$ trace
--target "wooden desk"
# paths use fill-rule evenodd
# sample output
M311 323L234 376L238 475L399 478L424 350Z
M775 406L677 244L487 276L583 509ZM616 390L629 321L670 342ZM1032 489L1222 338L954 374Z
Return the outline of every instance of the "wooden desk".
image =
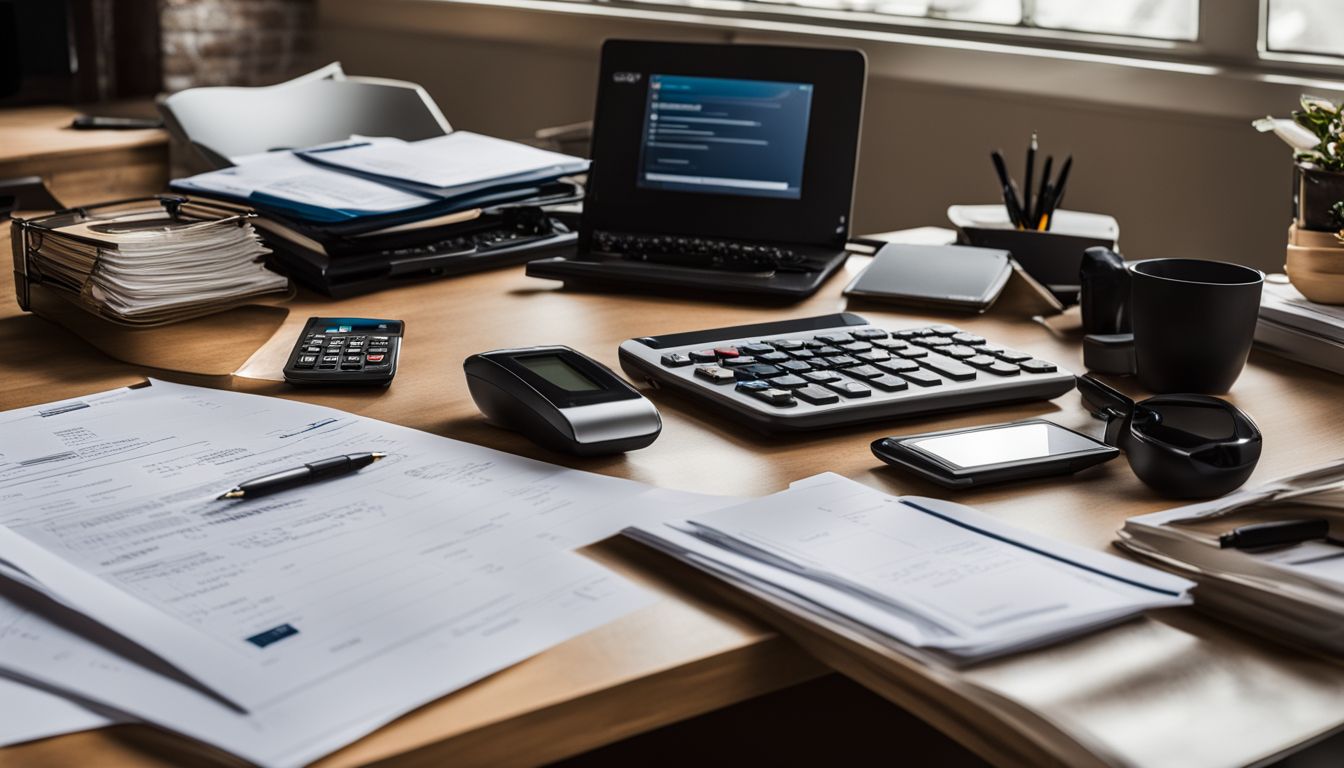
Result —
M67 205L82 205L102 201L157 193L165 189L168 182L168 133L161 129L79 131L68 127L80 111L62 106L0 110L0 180L33 175L42 176L57 199ZM131 112L142 115L153 114L152 104L100 109L100 113Z
M396 317L408 321L404 355L397 381L385 392L302 391L277 382L155 374L169 379L314 402L537 458L677 489L740 495L770 493L821 470L835 471L891 492L936 495L945 492L880 467L867 448L872 439L889 433L991 423L1041 414L1075 428L1090 424L1076 397L785 439L768 439L665 393L652 393L665 418L664 433L652 447L620 457L584 460L548 455L519 437L483 424L467 392L460 363L470 353L507 346L564 342L616 368L618 344L628 337L834 312L844 308L842 274L804 304L779 308L679 299L571 293L512 268L334 302L302 293L273 345L287 350L304 319L313 314ZM909 666L893 673L823 637L775 618L817 655L1001 765L1087 764L1128 744L1146 763L1213 764L1261 760L1344 725L1344 673L1334 665L1272 646L1185 609L1137 622L1043 652L953 675ZM625 542L609 540L586 551L661 592L661 602L421 709L319 763L331 768L395 759L398 765L516 765L552 760L809 678L823 667L683 569ZM1253 483L1337 454L1344 379L1257 353L1231 398L1258 419L1267 448ZM961 493L958 499L1027 529L1104 549L1125 517L1170 506L1141 486L1121 459L1074 478ZM152 373L109 360L59 328L17 312L8 282L0 287L0 408L12 408L126 385ZM0 752L0 763L151 765L181 762L180 742L140 727L65 736ZM924 316L863 308L863 315L893 327L947 320L994 340L1082 370L1076 341L1019 318ZM994 705L1007 691L1041 708L1045 716L1006 714ZM1073 747L1047 747L1041 734L1054 729L1073 735Z

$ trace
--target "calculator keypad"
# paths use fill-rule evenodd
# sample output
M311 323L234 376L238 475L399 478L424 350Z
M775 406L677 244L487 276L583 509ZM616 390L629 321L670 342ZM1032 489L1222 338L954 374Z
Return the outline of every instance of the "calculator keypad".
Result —
M863 408L890 400L928 400L930 409L939 407L938 398L956 396L954 391L972 387L983 394L984 404L1015 399L1036 399L1041 395L1013 397L1007 389L1029 386L1034 377L1054 380L1048 386L1067 387L1055 365L990 343L984 337L944 324L890 331L874 327L827 330L784 337L725 339L717 343L701 343L692 348L660 350L651 360L663 370L694 382L698 387L724 393L745 406L750 401L755 409L844 408ZM957 402L954 407L975 407L975 402Z
M393 342L400 337L379 336L350 332L333 332L329 330L320 333L309 330L302 335L296 344L288 370L311 376L296 381L317 381L338 383L351 374L359 375L350 382L378 381L377 375L388 374L394 369L397 345ZM325 324L315 323L309 327L323 328ZM310 374L318 374L319 378L313 379ZM371 380L368 374L375 374Z

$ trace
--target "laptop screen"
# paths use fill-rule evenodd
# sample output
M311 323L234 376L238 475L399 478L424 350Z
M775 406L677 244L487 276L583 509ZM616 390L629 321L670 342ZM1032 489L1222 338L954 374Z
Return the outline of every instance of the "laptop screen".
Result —
M813 87L808 83L650 74L640 145L639 187L654 189L800 199Z

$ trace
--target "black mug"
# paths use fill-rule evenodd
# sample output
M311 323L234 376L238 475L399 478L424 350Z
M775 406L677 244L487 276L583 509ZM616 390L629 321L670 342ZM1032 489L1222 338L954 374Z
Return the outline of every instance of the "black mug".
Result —
M1227 393L1240 374L1251 350L1260 305L1264 276L1259 270L1226 262L1176 258L1139 261L1130 265L1130 320L1133 329L1136 370L1141 384L1151 392Z
M1226 262L1175 258L1132 262L1124 272L1128 287L1128 305L1123 314L1132 328L1132 338L1107 328L1086 329L1111 335L1089 335L1085 340L1085 361L1090 370L1106 373L1137 373L1141 385L1150 392L1226 393L1241 373L1252 345L1265 275L1258 270ZM1083 281L1112 283L1115 274L1084 274ZM1110 308L1093 307L1092 316L1111 316ZM1115 291L1097 291L1094 285L1093 295L1099 297Z

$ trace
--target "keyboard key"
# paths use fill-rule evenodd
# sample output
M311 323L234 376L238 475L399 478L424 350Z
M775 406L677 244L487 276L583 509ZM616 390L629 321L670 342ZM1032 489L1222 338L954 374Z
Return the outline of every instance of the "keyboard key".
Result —
M812 366L808 362L797 360L790 360L776 364L780 368L791 373L802 373L812 370Z
M807 386L808 382L798 376L791 374L777 377L769 380L772 385L778 388L787 389L792 389Z
M825 357L817 356L807 361L815 369L821 370L822 369L828 369L834 367Z
M974 367L984 369L1000 361L996 358L990 355L981 354L965 359L963 362Z
M994 354L1001 359L1010 362L1020 363L1032 359L1031 355L1009 349L1002 349Z
M735 387L736 391L749 393L772 388L771 384L767 380L761 379L739 380Z
M941 335L950 336L962 332L957 327L945 324L938 324L930 327L930 329L933 333Z
M904 358L916 359L924 357L928 355L928 351L922 348L914 346L911 346L904 349L896 350L894 353Z
M977 335L964 332L953 334L952 339L959 344L971 346L979 346L986 343L986 339Z
M984 369L996 375L1007 376L1018 375L1021 370L1018 365L1002 361L996 361L991 365Z
M340 362L341 358L341 354L327 354L322 356L320 362L324 364L336 364Z
M386 357L384 354L366 354L365 359L366 363L378 364L384 362Z
M693 362L690 356L680 353L668 353L661 356L661 364L666 367L680 367L688 365Z
M802 349L789 351L789 353L794 359L801 360L810 360L816 356L812 350Z
M876 362L889 360L891 356L890 352L880 349L876 349L856 354L855 357L865 362L871 363Z
M894 334L898 339L912 340L918 337L929 335L933 332L927 328L909 328L896 331Z
M1047 373L1054 372L1058 369L1055 365L1046 361L1035 359L1031 359L1020 363L1021 369L1029 373Z
M910 382L920 386L927 387L940 385L943 381L938 375L926 370L921 369L913 371L901 372L898 375Z
M384 354L388 353L388 348L385 346L372 346L366 349L366 353L380 354Z
M889 373L898 373L919 370L919 365L915 361L902 358L897 358L887 361L877 362L873 364L876 368Z
M791 359L789 355L783 352L774 351L758 356L757 359L763 362L772 363L776 363Z
M822 387L812 384L810 384L804 387L793 390L794 396L801 400L816 405L820 405L836 403L839 399L837 395Z
M758 360L750 356L739 356L735 357L728 357L723 359L720 364L726 367L740 367L750 365L757 364Z
M908 388L908 383L903 379L893 375L887 374L869 380L867 383L884 391L900 391Z
M841 372L857 378L868 379L875 378L884 375L884 373L872 365L861 365L853 367L846 368Z
M844 381L826 382L826 387L847 397L852 398L866 397L871 395L871 389L858 381Z
M854 357L846 355L836 355L823 358L833 367L841 368L858 365L859 361Z
M942 354L957 359L963 359L975 356L980 352L972 347L960 344L943 347L938 351Z
M848 352L854 353L867 351L872 349L873 345L865 341L854 341L838 345L840 348Z
M693 351L689 353L689 357L696 362L716 362L718 358L713 349L708 350L703 350Z
M809 372L802 375L807 380L818 383L823 383L840 380L842 379L836 372L823 370Z
M833 333L817 334L814 338L826 344L837 345L848 342L853 341L853 337L848 333L844 332L831 332Z
M768 344L762 343L752 343L737 346L738 351L742 354L756 356L770 353L775 351L774 347Z
M306 353L313 354L317 354L321 353L322 349L320 346L307 346L302 350Z
M844 351L835 346L823 345L812 349L815 355L826 356L832 356L844 354Z
M787 406L794 405L796 402L791 392L787 390L772 388L760 390L751 392L752 396L776 406Z
M777 339L764 342L779 350L790 351L802 349L804 345L801 340L791 339Z
M901 349L909 346L907 342L896 338L884 338L882 339L875 339L871 342L875 347L879 347L884 349L893 350Z
M852 336L857 339L872 341L876 339L884 339L888 337L887 331L875 328L865 328L851 332Z
M953 344L951 338L946 336L936 336L930 336L922 337L915 341L915 343L930 347L948 346Z
M783 375L784 371L775 366L771 365L757 363L752 365L743 366L732 369L735 376L738 380L763 379Z
M317 360L317 355L309 354L299 355L294 366L297 368L313 368Z
M736 347L721 347L713 350L718 357L725 358L731 358L739 356L741 354Z
M816 350L817 349L829 346L828 344L817 339L808 339L803 342L805 348Z
M932 355L920 361L920 365L955 381L966 381L976 379L975 369L958 361L936 355Z
M724 384L734 381L736 377L733 371L714 365L704 366L695 368L695 375L705 379L715 384Z

